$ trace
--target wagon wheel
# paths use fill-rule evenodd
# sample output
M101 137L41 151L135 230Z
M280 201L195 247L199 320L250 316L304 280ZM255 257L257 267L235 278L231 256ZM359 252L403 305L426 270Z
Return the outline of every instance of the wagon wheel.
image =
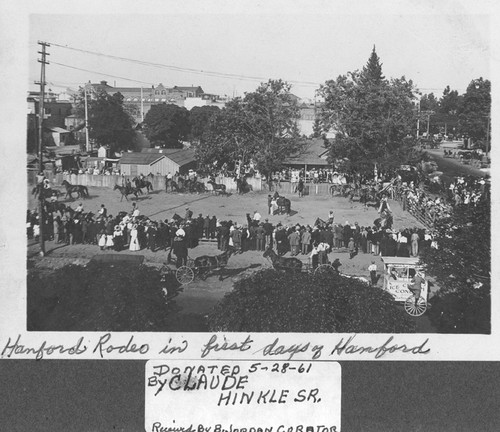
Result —
M314 271L314 275L318 276L321 275L333 276L333 275L337 274L337 273L334 267L329 264L321 264L317 266L317 267Z
M176 271L176 277L177 281L183 285L191 283L194 279L195 276L194 271L192 268L185 266L180 266Z
M421 297L420 296L418 300L416 305L415 302L415 298L412 294L411 296L407 298L404 304L405 311L410 315L415 317L423 315L427 309L427 304L425 300Z

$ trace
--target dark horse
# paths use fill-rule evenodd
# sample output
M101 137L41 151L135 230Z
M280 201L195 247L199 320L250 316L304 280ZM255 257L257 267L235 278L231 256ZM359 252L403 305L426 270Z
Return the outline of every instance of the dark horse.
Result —
M241 194L247 193L253 190L252 186L247 182L246 177L238 178L239 177L235 178L238 193Z
M289 215L291 211L291 201L283 196L279 196L276 200L276 202L278 206L278 213L280 214L285 213Z
M136 197L136 201L138 198L138 194L142 193L141 189L131 187L121 186L115 184L113 190L119 190L121 194L121 198L120 203L123 199L124 196L128 202L128 200L127 195L131 195L132 194Z
M172 192L175 190L176 192L180 192L181 190L181 189L177 182L172 179L167 179L169 178L165 177L165 191L168 192L170 187L170 192Z
M215 183L215 181L211 179L211 180L206 183L213 185L212 186L213 190L215 194L222 194L227 195L226 188L227 187L223 184L219 184Z
M146 188L148 194L151 191L153 191L153 186L151 182L147 180L138 178L139 177L134 177L132 180L132 181L135 185L137 189L141 189Z
M270 257L274 268L277 270L290 270L293 272L300 272L302 268L302 263L299 259L295 258L286 258L278 256L271 248L267 248L263 255L264 258Z
M78 185L72 185L66 180L62 180L62 184L66 189L66 198L69 197L73 199L72 193L77 193L77 197L80 198L88 198L89 194L88 190L86 186Z
M213 270L220 269L219 280L223 280L222 273L222 269L227 265L229 257L231 256L231 250L228 250L217 256L211 256L205 255L195 258L194 265L197 270L199 276L203 281L207 278L209 273Z
M38 197L41 193L43 198L48 198L54 195L58 197L61 195L60 191L56 189L49 188L45 188L42 184L38 184L32 189L32 193L35 197Z

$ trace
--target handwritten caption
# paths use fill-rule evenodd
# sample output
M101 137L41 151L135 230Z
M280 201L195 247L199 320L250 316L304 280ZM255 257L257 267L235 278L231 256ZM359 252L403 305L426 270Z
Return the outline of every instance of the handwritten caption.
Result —
M82 336L67 344L69 335L65 335L65 343L54 343L24 336L8 337L6 342L0 341L0 358L33 358L40 360L47 358L118 358L122 357L133 358L171 358L188 356L204 359L220 358L225 355L237 355L237 357L288 360L302 359L321 360L350 359L354 357L385 359L395 354L402 354L410 356L424 356L430 353L428 338L416 343L408 344L400 341L405 335L389 336L380 344L365 344L366 335L361 336L355 335L328 338L334 340L329 344L316 344L306 341L292 343L284 342L278 337L260 334L257 342L252 335L245 336L217 334L208 335L200 340L189 340L181 336L164 339L156 337L154 343L141 341L141 336L131 335L125 337L106 333L91 339ZM261 339L267 339L264 344Z
M155 432L334 432L340 431L341 372L339 363L331 361L320 362L284 361L223 361L151 360L146 363L145 416L145 430ZM310 412L315 412L312 420Z

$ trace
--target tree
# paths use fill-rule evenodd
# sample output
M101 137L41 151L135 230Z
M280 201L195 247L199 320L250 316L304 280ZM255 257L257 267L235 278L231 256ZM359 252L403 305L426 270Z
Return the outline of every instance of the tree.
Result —
M461 132L471 137L474 141L481 140L486 138L489 121L488 120L491 113L491 84L489 80L484 80L480 78L471 81L467 88L466 92L463 97L463 103L459 115L459 124Z
M373 166L374 163L386 168L395 167L404 163L410 150L415 144L415 139L411 138L416 122L416 115L414 103L414 89L412 81L404 78L387 80L381 74L377 55L373 51L369 62L361 72L355 71L328 81L318 90L324 101L320 115L325 130L334 130L336 134L330 150L330 159L333 163L338 159L346 158L351 161L355 161L358 166Z
M220 112L220 108L216 106L203 106L201 107L194 107L190 110L189 114L190 132L190 139L193 141L199 141L207 129L211 118Z
M173 104L164 104L153 105L146 115L144 120L145 132L147 138L151 141L153 145L157 145L168 148L182 148L182 141L187 138L189 131L189 113L187 109Z
M123 97L120 93L110 95L103 90L92 90L88 96L87 94L89 138L95 140L97 144L104 146L108 145L112 152L116 152L131 149L134 143L135 133L133 127L133 120L124 108ZM84 106L85 96L84 89L80 89L79 95L76 98L77 112L80 116L84 117Z
M232 291L226 295L209 316L209 331L262 332L359 332L372 333L415 332L415 325L412 319L400 308L395 304L393 298L385 291L371 287L356 279L332 275L316 277L305 273L297 274L277 272L273 270L264 270L236 282Z
M449 85L444 90L442 96L439 101L439 105L438 112L445 115L456 116L459 112L461 108L463 101L463 97L459 95L457 90L451 90Z
M224 109L210 120L207 130L196 146L196 151L199 162L208 169L212 167L220 167L225 162L238 161L244 164L252 162L256 164L257 169L269 178L271 173L281 167L285 158L300 151L305 145L300 138L297 123L300 115L296 99L290 92L291 86L282 80L270 80L258 87L255 92L248 93L242 98L236 98L229 102Z
M427 273L432 274L440 288L436 295L431 299L432 307L429 313L430 318L436 327L442 332L461 333L489 333L491 312L490 308L491 274L491 243L490 239L491 229L490 202L489 193L485 193L477 205L461 205L456 207L450 218L439 221L436 227L437 233L436 240L438 248L428 248L424 250L420 258L426 269Z
M431 111L438 112L439 108L439 102L438 100L433 93L429 93L431 94L423 94L420 100L420 110L423 111Z
M48 274L37 271L29 271L27 281L27 328L32 331L204 331L203 319L198 316L182 316L174 303L166 303L162 290L161 276L157 268L145 266L133 266L117 261L112 264L91 262L85 266L67 265ZM173 288L178 285L174 276L167 276L167 286Z
M377 54L374 46L371 54L367 63L363 68L361 75L363 81L368 84L380 85L385 79L382 73L382 64L380 63L380 59Z

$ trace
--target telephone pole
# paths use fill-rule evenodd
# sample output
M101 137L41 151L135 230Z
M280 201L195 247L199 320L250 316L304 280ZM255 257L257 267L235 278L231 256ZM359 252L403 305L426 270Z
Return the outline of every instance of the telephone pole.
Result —
M43 173L43 131L44 109L45 87L45 65L49 64L46 60L46 56L51 54L46 52L46 48L51 45L45 42L38 41L38 44L42 46L42 51L38 51L42 58L37 60L41 65L41 78L39 83L40 87L39 116L38 114L38 146L39 168L39 173ZM40 253L41 257L45 255L44 230L45 219L44 216L45 186L43 183L39 185L39 201L38 205L39 219L39 233Z

